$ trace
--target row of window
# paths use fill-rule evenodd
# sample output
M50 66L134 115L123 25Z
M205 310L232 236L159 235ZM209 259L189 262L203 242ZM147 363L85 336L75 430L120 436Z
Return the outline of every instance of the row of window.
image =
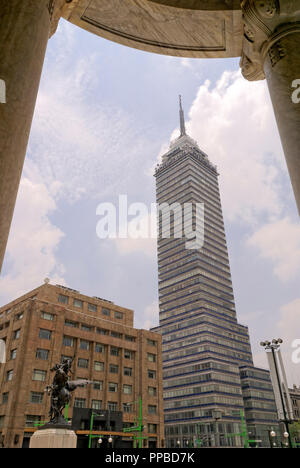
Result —
M102 307L101 308L101 314L107 317L111 317L113 313L114 318L117 319L122 320L124 316L123 312L117 311L113 311L109 309ZM58 297L58 302L65 305L69 305L70 302L71 304L71 297L67 296L68 295L59 294ZM84 303L83 301L79 299L73 298L73 302L72 304L73 306L78 308L79 309L83 309ZM97 312L99 307L95 304L91 303L87 303L87 310L93 312Z
M44 399L45 392L30 391L29 403L34 403L39 404L43 403ZM132 385L123 384L123 394L132 394ZM114 393L118 391L118 385L114 383L109 383L108 388L109 392ZM103 389L103 381L95 381L93 384L94 389L102 391ZM148 395L153 397L157 396L157 388L149 386L148 389ZM9 396L9 392L2 393L2 404L7 404ZM132 412L133 406L132 404L126 404L126 412ZM98 400L91 400L94 401L100 401ZM94 406L92 403L92 409ZM101 409L100 407L96 409Z
M96 332L99 334L108 336L109 335L115 338L121 339L125 339L127 341L132 342L136 342L136 337L127 334L123 335L122 333L115 331L96 327ZM81 323L66 319L65 322L65 326L68 326L74 328L80 328L85 331L91 332L95 332L95 327ZM147 344L152 344L152 340L147 340L150 342Z
M44 382L46 379L47 371L38 369L33 369L32 380ZM94 361L94 370L100 372L104 371L104 363L102 362ZM124 376L131 377L133 373L133 369L129 367L124 367L123 372ZM13 369L7 371L6 376L6 381L12 381L14 373ZM94 381L94 388L98 390L103 390L103 382L98 381ZM78 358L78 367L86 368L86 359ZM149 369L148 372L148 379L156 379L156 371ZM111 364L110 367L110 373L118 373L118 366ZM151 395L155 397L156 393L153 393ZM148 387L153 389L156 387Z

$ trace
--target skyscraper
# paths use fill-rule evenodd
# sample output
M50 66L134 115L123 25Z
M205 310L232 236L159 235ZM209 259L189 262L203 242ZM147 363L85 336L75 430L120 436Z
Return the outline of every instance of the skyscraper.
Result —
M200 445L213 446L240 446L244 442L238 434L241 430L241 413L245 412L240 373L240 367L253 368L253 363L248 328L237 321L228 254L218 182L218 171L198 145L186 132L184 114L180 97L180 137L171 143L169 150L155 170L157 203L159 207L169 206L171 235L167 238L162 211L159 217L158 256L159 302L159 327L154 329L163 335L163 375L166 442L168 447L180 447ZM275 420L275 408L271 385L267 376L265 384L270 392L270 399L261 419L263 423ZM204 241L191 246L191 236L187 238L183 219L191 221L195 239ZM193 205L192 216L183 218L185 204ZM197 211L196 206L202 206L203 210ZM258 406L262 412L261 401Z

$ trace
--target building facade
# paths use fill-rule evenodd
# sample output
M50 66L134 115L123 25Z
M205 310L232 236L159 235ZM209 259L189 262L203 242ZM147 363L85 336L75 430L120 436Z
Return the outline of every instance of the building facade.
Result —
M217 168L209 161L208 157L186 133L183 110L180 101L180 137L171 143L170 149L163 157L155 172L157 202L159 206L158 267L159 291L159 327L152 329L162 334L163 342L163 378L166 442L168 447L182 447L200 444L207 446L242 446L244 442L241 434L241 411L244 412L245 399L241 382L240 367L253 368L253 363L248 328L237 321L218 181ZM267 424L276 421L276 411L271 404L265 411ZM169 226L164 216L169 206ZM188 204L193 207L191 212L184 209ZM165 227L170 227L169 233Z
M293 388L289 388L289 392L292 404L293 414L295 422L300 420L300 387L298 387L295 385L293 385Z
M119 306L100 298L85 296L74 290L56 285L45 284L0 309L0 340L5 343L6 356L2 357L3 362L0 366L0 435L1 445L7 447L27 447L32 433L47 420L51 400L44 391L45 387L52 383L53 375L50 369L64 357L74 358L72 369L74 379L87 379L93 382L85 388L77 388L65 416L71 421L74 413L75 430L78 436L79 446L87 446L90 434L91 412L95 413L93 429L93 434L104 443L111 437L113 446L118 447L134 446L138 434L127 430L136 425L138 421L142 421L143 429L143 447L161 447L164 443L162 390L161 335L148 331L133 328L133 311ZM93 446L98 440L93 438Z
M269 370L256 368L252 366L240 366L240 372L241 382L244 405L245 418L247 422L247 426L249 433L249 437L253 446L271 447L271 442L280 444L282 428L280 431L278 421L276 404L274 397L274 393ZM273 441L270 435L271 431L277 433L277 439Z

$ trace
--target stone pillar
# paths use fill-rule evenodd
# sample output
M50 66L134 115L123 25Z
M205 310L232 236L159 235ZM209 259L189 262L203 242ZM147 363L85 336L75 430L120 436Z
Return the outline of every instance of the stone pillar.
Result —
M30 440L30 448L37 448L39 449L44 448L49 449L51 448L64 449L77 448L77 437L74 431L64 428L47 428L37 430L32 436Z
M300 215L300 54L300 0L243 0L242 5L244 24L244 35L243 54L241 60L242 75L249 80L267 79L270 94L291 180Z
M0 0L0 272L1 269L13 213L27 146L30 129L40 80L48 38L55 30L62 10L70 0Z

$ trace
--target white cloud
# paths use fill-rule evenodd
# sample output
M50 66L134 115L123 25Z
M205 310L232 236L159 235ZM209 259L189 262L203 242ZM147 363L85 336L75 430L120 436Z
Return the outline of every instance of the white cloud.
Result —
M145 163L141 156L149 146L149 142L132 117L119 107L107 106L100 101L101 91L106 89L101 80L101 53L93 51L86 53L78 51L77 43L74 37L73 28L61 22L47 61L39 92L31 135L28 154L37 166L43 179L50 189L53 182L60 184L60 190L53 195L69 202L76 202L83 198L103 198L110 193L121 193L132 184L135 175L145 169ZM61 47L62 37L67 37L66 48Z
M156 216L151 216L150 212L151 208L150 206L147 214L140 217L138 212L136 219L138 220L137 225L134 220L129 220L128 225L128 236L124 238L117 237L113 240L120 254L127 255L136 252L140 252L151 258L156 258L157 250L157 239L156 220ZM133 238L130 234L131 232L139 236L137 238ZM147 211L147 207L145 204L145 208Z
M258 342L253 348L254 350L253 359L256 366L268 369L268 363L265 351L257 344L261 341L270 340L280 338L284 341L281 347L281 351L289 385L292 386L293 384L300 385L300 363L296 362L293 362L293 352L297 352L296 356L298 361L300 355L299 351L300 333L300 298L296 298L288 303L281 306L279 309L275 308L272 312L272 319L268 323L273 325L268 327L265 325L259 327L256 331L256 341ZM296 347L293 344L295 340L299 340ZM260 323L263 323L263 317L260 318ZM268 313L266 310L264 314Z
M278 335L284 341L281 347L288 378L290 384L295 384L300 385L300 363L294 363L292 359L292 355L295 350L292 346L294 340L300 340L300 298L297 298L287 304L283 305L280 309L280 317L277 325Z
M29 162L25 167L19 190L12 226L7 248L7 255L8 273L1 276L0 281L0 299L3 304L42 284L45 277L49 277L56 282L64 283L63 275L65 270L56 257L56 250L63 236L63 232L51 223L50 216L56 208L55 201L44 184L40 180L35 166Z
M259 82L251 83L246 81L239 72L224 72L214 89L207 80L199 89L195 100L189 112L190 120L187 124L188 131L193 138L197 140L199 145L208 155L211 161L216 164L220 173L220 183L224 213L228 220L245 222L249 224L256 224L261 216L279 216L282 210L281 189L278 176L285 164L271 104L265 82Z
M287 216L286 218L270 223L264 225L248 238L248 245L249 245L258 249L260 256L265 259L270 261L273 265L275 275L283 281L293 280L300 270L300 224L293 223Z
M149 304L144 310L142 314L136 314L136 321L138 322L136 326L140 328L148 330L151 328L158 326L158 324L159 306L157 301L153 301L153 303Z

